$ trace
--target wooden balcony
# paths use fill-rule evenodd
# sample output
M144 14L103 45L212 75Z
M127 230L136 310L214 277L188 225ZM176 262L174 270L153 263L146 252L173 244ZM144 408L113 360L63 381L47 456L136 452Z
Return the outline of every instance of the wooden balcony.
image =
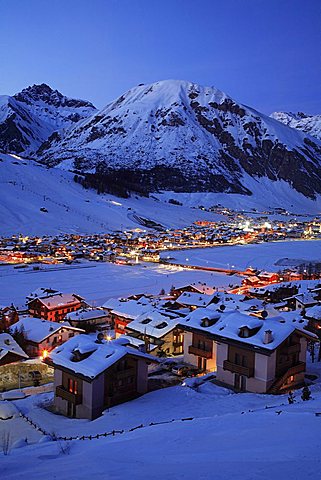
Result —
M295 365L288 368L280 377L277 372L276 375L278 377L270 388L268 393L274 394L279 392L282 387L290 376L293 376L300 373L304 373L306 369L306 365L305 362L300 362Z
M188 352L191 354L198 356L203 357L207 359L211 359L212 357L212 351L211 351L200 349L199 348L192 345L191 344L188 348Z
M224 360L223 365L223 369L226 370L243 375L249 378L254 376L254 367L247 367L233 363L227 360Z
M284 349L284 353L286 353L288 355L296 353L299 353L301 351L301 347L300 343L292 345L291 345L285 348Z
M115 373L118 379L124 378L135 375L135 368L133 367L131 367L124 370L116 371Z
M66 390L62 385L56 387L56 396L57 396L63 399L76 405L78 405L82 403L82 395L80 394L75 394Z
M307 365L303 362L299 362L295 365L291 365L291 362L288 362L276 368L276 377L286 376L289 377L289 376L304 372Z

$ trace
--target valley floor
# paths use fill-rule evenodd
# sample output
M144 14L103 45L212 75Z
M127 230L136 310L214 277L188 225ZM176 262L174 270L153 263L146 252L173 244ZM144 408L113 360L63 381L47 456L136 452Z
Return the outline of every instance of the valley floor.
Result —
M321 240L298 240L293 241L286 241L239 245L210 248L205 248L164 252L160 255L164 258L171 257L170 262L187 265L193 265L218 268L223 268L243 270L249 267L274 271L312 261L321 261Z
M178 286L193 282L203 281L219 288L226 288L230 284L239 284L241 280L239 277L230 277L224 274L203 272L183 269L179 267L173 267L152 263L130 266L85 261L75 266L57 265L51 266L41 265L41 270L33 270L32 266L27 269L16 269L12 266L0 266L0 305L13 301L17 304L22 304L29 293L39 287L46 287L55 288L61 291L78 293L91 303L99 306L111 297L126 296L131 294L146 293L158 294L163 287L168 292L172 285Z

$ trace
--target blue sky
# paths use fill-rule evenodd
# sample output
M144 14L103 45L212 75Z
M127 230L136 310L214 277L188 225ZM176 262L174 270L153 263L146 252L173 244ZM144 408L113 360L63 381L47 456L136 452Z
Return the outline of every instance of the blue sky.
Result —
M31 84L45 82L69 96L91 100L96 106L101 107L135 85L170 78L189 80L205 85L213 85L229 94L234 99L267 113L277 110L304 111L308 113L321 113L321 0L0 0L0 94L13 94Z

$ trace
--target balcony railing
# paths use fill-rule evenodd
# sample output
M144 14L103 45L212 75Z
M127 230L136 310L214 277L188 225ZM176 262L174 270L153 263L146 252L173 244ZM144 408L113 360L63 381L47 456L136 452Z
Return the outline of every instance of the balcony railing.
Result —
M280 376L279 376L277 371L275 376L280 377L276 379L276 380L270 388L268 393L278 393L278 392L285 383L290 376L294 376L294 375L305 372L306 366L305 362L300 362L293 366L292 366L287 370Z
M134 367L130 367L124 370L116 371L117 378L125 378L131 376L135 374L135 369Z
M254 367L247 367L240 365L234 363L227 360L224 360L223 364L223 368L224 370L228 370L234 373L236 373L249 377L253 377L254 375Z
M188 352L197 356L203 357L207 359L213 358L212 357L212 351L201 349L195 346L191 345L188 348Z
M295 365L291 365L291 362L288 362L276 368L276 376L279 377L286 375L289 376L304 372L306 367L305 363L303 362L299 362Z
M76 405L78 405L82 403L82 396L81 394L77 394L70 392L67 390L61 385L56 387L56 396L57 396L63 399Z
M301 347L300 343L292 345L291 345L287 347L284 347L284 353L288 355L296 353L299 353L301 351Z

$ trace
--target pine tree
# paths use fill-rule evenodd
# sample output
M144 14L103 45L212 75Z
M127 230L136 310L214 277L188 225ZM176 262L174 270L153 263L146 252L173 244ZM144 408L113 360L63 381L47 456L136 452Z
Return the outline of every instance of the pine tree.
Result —
M288 397L288 403L291 404L295 403L295 399L294 395L292 391L290 391Z
M311 392L307 385L305 385L302 390L301 398L303 401L307 401L311 399Z

